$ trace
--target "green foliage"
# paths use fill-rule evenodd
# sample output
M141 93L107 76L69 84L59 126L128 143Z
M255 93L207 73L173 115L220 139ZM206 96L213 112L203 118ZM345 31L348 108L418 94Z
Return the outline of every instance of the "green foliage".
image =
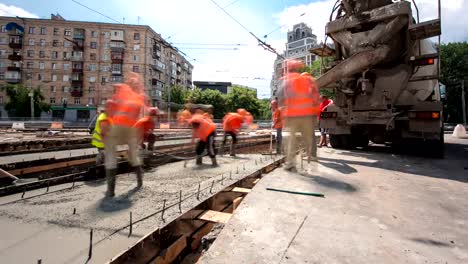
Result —
M467 82L468 80L468 42L458 42L456 43L441 44L441 75L440 82L446 85L446 89L447 97L445 103L445 116L448 117L447 122L454 123L462 122L461 95L461 81L465 79L465 87L468 86Z
M208 89L208 90L203 91L200 93L200 97L198 99L197 103L202 104L209 104L213 105L214 109L215 109L213 114L215 119L219 119L223 118L225 113L227 112L227 96L223 94L217 90L212 90Z
M259 101L256 96L255 92L249 89L237 86L233 86L231 92L227 96L227 111L235 111L239 108L243 108L250 112L254 117L258 119L260 115L260 105Z
M3 88L9 98L9 102L5 106L5 110L8 111L10 116L21 117L31 117L31 109L30 98L29 94L30 90L22 85L8 85ZM41 112L46 112L50 110L50 105L43 102L45 99L40 90L40 88L34 88L33 91L34 113L35 117L40 117Z
M259 111L260 113L258 117L258 119L265 120L271 120L272 116L272 113L270 107L270 100L268 99L260 99L259 101L260 107Z
M165 102L169 102L177 104L185 104L186 99L187 97L188 91L185 87L177 85L167 89L166 90L163 94L163 99Z

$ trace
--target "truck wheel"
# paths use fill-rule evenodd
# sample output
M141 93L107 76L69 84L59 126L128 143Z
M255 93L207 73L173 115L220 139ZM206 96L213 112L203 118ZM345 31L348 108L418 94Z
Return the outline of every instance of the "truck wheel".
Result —
M329 135L329 137L330 143L333 148L338 148L336 149L342 148L341 139L341 135Z
M353 137L354 145L357 147L365 148L366 147L369 145L369 138L366 136L355 136L357 137Z

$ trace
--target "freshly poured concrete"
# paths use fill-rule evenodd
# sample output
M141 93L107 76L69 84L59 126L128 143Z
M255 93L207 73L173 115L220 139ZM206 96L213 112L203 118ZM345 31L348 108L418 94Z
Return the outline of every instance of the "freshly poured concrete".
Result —
M37 259L42 259L42 263L84 263L88 256L90 228L94 230L93 245L93 256L90 263L102 263L126 249L144 235L164 224L159 214L133 226L133 234L128 238L129 228L111 236L113 232L129 224L129 215L131 211L134 222L162 208L163 199L167 199L167 205L175 203L179 200L179 191L182 190L184 197L197 191L198 183L201 182L201 188L210 188L213 179L220 180L224 174L224 186L218 182L214 184L213 192L220 190L239 178L267 165L271 160L266 161L263 155L240 155L236 158L228 157L218 157L219 167L212 168L209 158L204 159L205 165L197 168L192 159L184 169L184 162L171 163L145 173L144 186L141 190L133 189L136 185L135 175L119 175L117 180L116 195L114 200L104 199L106 187L105 181L77 183L77 187L5 205L0 205L0 225L2 232L0 243L0 263L37 263ZM180 214L177 206L165 212L166 223ZM183 203L183 211L187 210L200 202L194 197ZM0 204L19 199L21 194L0 198ZM25 193L25 198L44 193L45 188ZM72 186L70 183L64 185L51 187L50 191ZM201 197L210 197L209 190L203 190ZM230 171L234 180L228 180ZM76 215L72 214L76 207Z
M264 177L246 197L207 252L201 259L200 263L385 263L468 263L468 172L462 168L468 163L468 140L460 140L446 137L447 159L441 160L394 154L386 148L371 148L367 151L342 151L325 148L320 149L320 163L313 165L304 164L306 170L300 174L287 172L282 169L278 169ZM324 193L326 198L267 191L267 187L294 191Z

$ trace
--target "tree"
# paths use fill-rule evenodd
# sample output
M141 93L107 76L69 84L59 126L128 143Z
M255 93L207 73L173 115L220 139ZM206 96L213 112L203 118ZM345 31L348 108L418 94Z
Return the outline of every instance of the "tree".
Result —
M186 100L188 92L186 88L182 86L177 85L167 89L166 90L163 95L163 99L165 102L169 102L175 104L179 104L181 105L186 103ZM170 99L169 96L169 92L170 94Z
M461 93L461 81L465 79L465 87L468 86L467 82L468 80L468 42L442 44L440 48L441 52L441 75L440 80L442 84L446 85L446 91L447 95L445 103L445 116L448 117L446 122L457 123L462 122Z
M8 111L10 116L19 117L31 117L31 109L30 98L29 94L30 90L22 85L8 85L2 88L7 91L5 92L9 98L9 102L5 106L5 110ZM42 112L46 112L50 110L50 106L44 102L44 97L41 92L40 88L36 88L32 90L33 94L34 110L34 116L39 118Z
M243 108L250 112L257 119L260 115L260 105L259 101L256 96L255 92L249 89L237 86L233 86L231 92L227 96L227 111L235 111L239 108Z
M201 97L200 97L198 102L196 103L205 104L209 104L213 105L214 109L214 113L213 114L215 119L219 119L223 118L224 114L227 112L226 95L225 95L220 92L221 91L208 89L201 92Z
M272 114L270 106L270 99L260 99L259 102L260 108L259 110L260 114L258 118L258 119L265 120L271 120L272 116Z

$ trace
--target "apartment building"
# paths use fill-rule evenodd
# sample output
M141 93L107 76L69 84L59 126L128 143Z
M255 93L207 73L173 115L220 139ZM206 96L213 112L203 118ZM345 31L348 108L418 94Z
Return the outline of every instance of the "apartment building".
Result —
M304 23L300 23L295 25L294 25L292 30L288 31L287 36L286 50L283 55L286 59L291 59L302 60L306 66L311 66L314 61L318 59L316 55L310 52L310 49L318 46L317 43L317 36L312 33L312 29ZM274 97L279 84L278 79L283 76L285 71L283 63L284 59L278 56L274 63L274 71L271 83L271 93Z
M152 104L157 106L161 103L163 91L175 85L191 88L193 65L149 26L73 21L67 21L59 15L52 15L50 19L40 19L0 17L0 86L7 84L21 84L32 88L40 87L47 102L51 104L53 110L49 113L42 113L42 117L51 117L55 119L69 121L86 121L94 116L99 106L103 106L105 102L113 94L113 84L123 82L123 76L129 72L138 72L144 77L146 91ZM0 91L0 115L6 117L4 106L8 99L5 92Z

